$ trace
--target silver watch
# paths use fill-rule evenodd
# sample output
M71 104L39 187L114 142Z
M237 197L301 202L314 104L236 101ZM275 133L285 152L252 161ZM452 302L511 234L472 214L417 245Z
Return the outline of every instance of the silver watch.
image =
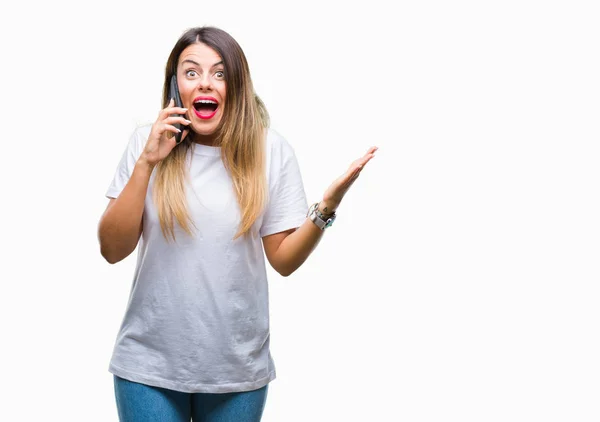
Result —
M325 216L318 211L319 201L310 207L307 214L307 218L308 216L314 224L322 230L324 230L332 225L336 218L335 212L331 215Z

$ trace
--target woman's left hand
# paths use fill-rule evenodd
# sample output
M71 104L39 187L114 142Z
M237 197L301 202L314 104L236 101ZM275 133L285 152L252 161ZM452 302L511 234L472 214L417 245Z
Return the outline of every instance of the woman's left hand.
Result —
M333 213L338 207L347 191L358 177L366 164L374 157L374 153L379 148L374 146L369 149L365 155L354 161L346 172L334 181L326 191L319 207L322 213L328 214Z

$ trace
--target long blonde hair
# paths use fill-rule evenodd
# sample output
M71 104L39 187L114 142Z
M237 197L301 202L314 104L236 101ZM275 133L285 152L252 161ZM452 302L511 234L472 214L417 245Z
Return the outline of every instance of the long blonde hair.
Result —
M167 107L169 100L169 83L172 75L176 74L179 57L182 51L192 43L203 43L215 50L221 57L224 65L227 94L222 118L216 130L215 146L221 147L221 157L225 167L231 177L240 210L241 220L234 240L243 235L250 235L252 226L265 207L268 195L265 168L265 145L266 129L269 125L269 115L263 103L254 91L246 58L239 44L226 32L214 27L200 27L187 30L179 39L172 50L166 65L162 104L163 108ZM188 211L185 186L187 177L186 158L189 150L195 146L194 135L192 130L181 143L177 146L157 165L153 191L153 197L157 209L162 232L168 242L171 237L175 242L174 219L185 232L193 236L190 225L194 225Z

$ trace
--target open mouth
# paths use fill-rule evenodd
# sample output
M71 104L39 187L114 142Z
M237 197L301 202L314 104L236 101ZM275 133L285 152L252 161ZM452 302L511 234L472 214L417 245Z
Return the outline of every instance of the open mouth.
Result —
M214 116L219 105L217 100L211 97L200 97L195 99L193 104L196 114L201 118L209 118Z

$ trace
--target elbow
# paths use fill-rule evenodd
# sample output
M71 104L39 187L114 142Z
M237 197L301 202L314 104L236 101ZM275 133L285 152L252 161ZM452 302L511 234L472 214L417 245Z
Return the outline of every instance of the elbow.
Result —
M280 260L278 260L273 267L282 277L288 277L294 273L304 262L304 260L301 261L295 260L291 262L287 262Z
M275 270L283 277L288 277L293 273L295 272L295 268L279 268Z
M116 256L110 254L110 252L106 250L107 249L101 247L101 248L100 252L103 258L110 264L115 264L120 261L121 261L121 259L116 257Z
M100 253L103 258L110 264L114 264L119 261L111 252L110 250L102 240L100 233L98 233L98 239L100 246Z
M125 258L117 252L120 252L113 247L112 247L105 241L103 241L103 237L99 234L98 237L100 248L100 253L103 258L110 264L115 264Z
M130 248L126 249L121 249L116 245L110 245L100 242L100 252L103 258L110 264L115 264L123 260L129 256L132 251Z
M128 252L119 247L120 245L111 240L110 236L107 236L105 232L103 231L101 226L99 226L97 236L100 248L100 253L103 258L110 264L115 264L126 258L131 252L131 251Z
M106 257L105 258L106 262L107 262L112 265L113 265L120 261L121 260L115 259L110 259Z

